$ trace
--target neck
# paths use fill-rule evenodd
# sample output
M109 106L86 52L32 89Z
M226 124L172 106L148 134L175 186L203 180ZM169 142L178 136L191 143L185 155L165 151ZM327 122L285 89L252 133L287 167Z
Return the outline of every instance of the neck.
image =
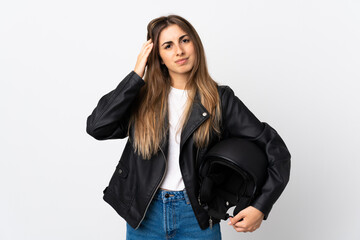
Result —
M170 74L171 82L171 86L178 89L182 89L184 90L186 86L188 79L189 74Z

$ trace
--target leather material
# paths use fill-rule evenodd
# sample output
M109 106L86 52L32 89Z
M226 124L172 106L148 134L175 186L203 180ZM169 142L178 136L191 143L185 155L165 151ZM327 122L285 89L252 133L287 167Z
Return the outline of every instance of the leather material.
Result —
M128 140L108 186L104 189L104 200L114 208L120 216L124 218L133 228L137 228L140 224L153 197L163 178L166 168L166 160L168 144L168 139L164 139L158 152L149 160L145 160L135 152L131 142L133 138L133 128L130 129L130 136L127 135L131 107L145 81L132 70L117 86L116 88L102 97L93 111L88 117L86 131L97 140L118 139L128 137ZM200 205L198 201L199 189L198 172L197 167L206 153L211 147L222 139L233 137L247 138L255 141L265 151L269 161L268 176L259 196L250 204L264 213L266 219L273 205L284 189L289 179L290 169L290 154L284 142L274 129L267 124L260 122L248 108L234 94L231 88L227 86L219 86L218 89L221 101L222 117L221 127L222 131L221 139L216 138L214 134L211 134L210 143L206 148L197 149L192 138L193 134L199 126L209 118L209 114L200 101L197 94L192 107L190 117L187 123L183 128L181 136L179 162L186 190L192 207L200 227L205 230L209 225L209 215Z

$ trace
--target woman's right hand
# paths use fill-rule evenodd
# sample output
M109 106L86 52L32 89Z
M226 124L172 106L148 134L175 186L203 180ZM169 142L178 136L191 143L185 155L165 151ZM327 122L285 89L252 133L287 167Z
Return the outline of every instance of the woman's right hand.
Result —
M134 70L142 79L143 77L147 63L147 60L150 53L153 47L153 44L152 39L149 39L148 41L143 44L140 52L137 58L137 61Z

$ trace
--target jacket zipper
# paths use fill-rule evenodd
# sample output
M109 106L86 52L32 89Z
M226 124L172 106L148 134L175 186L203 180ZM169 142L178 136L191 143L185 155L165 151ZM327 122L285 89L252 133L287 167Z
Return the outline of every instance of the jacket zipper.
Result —
M164 157L165 161L165 170L161 180L157 186L155 190L152 195L151 199L147 205L146 209L142 217L142 218L139 223L136 227L135 230L138 229L138 228L145 217L147 211L153 199L155 194L156 194L157 190L160 186L163 181L164 178L167 170L167 161L164 153L162 149L160 148L162 147L159 147Z
M195 163L196 163L195 166L197 167L198 165L198 160L199 148L197 148L196 160ZM198 180L199 178L199 183L201 183L200 178L200 173L199 169L200 171L200 165L198 170L197 168L196 170L197 171L199 175ZM198 202L201 207L200 193L199 191L198 198Z
M197 148L196 161L195 160L196 164L196 168L198 165L198 160L199 148Z
M213 221L211 216L210 215L209 222L209 226L211 230L213 227ZM197 149L196 160L196 167L198 164L197 165L198 158L199 148ZM198 202L200 205L200 206L202 205L200 197L200 193L199 192L198 198ZM198 170L197 168L198 173L200 174L200 165ZM199 182L200 180L200 176L199 177Z

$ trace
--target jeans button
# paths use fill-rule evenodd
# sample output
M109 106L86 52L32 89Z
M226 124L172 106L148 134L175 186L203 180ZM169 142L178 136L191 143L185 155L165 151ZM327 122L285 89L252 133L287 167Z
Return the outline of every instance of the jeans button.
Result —
M166 192L165 197L168 198L169 196L168 192L167 194Z

